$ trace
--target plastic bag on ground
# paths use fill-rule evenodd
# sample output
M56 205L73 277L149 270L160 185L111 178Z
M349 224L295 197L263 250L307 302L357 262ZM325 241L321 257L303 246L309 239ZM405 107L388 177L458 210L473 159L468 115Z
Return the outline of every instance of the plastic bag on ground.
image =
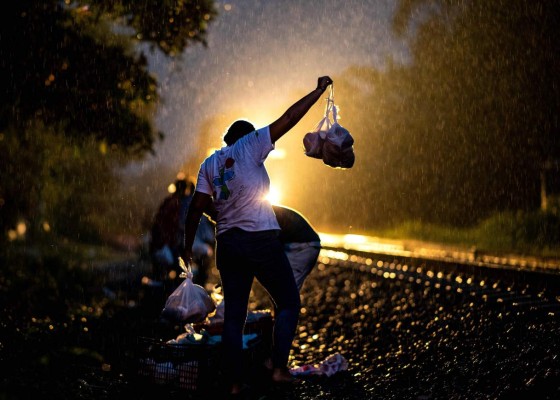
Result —
M168 298L162 311L161 316L167 319L177 322L198 322L204 320L210 314L215 311L216 307L215 303L205 289L199 285L193 283L192 279L193 275L189 265L188 268L182 259L179 259L180 265L184 272L179 276L186 278L173 292Z
M340 371L344 371L348 369L348 362L340 353L336 353L331 355L326 358L321 362L317 364L309 364L297 367L290 368L290 373L296 376L317 375L325 375L329 377Z

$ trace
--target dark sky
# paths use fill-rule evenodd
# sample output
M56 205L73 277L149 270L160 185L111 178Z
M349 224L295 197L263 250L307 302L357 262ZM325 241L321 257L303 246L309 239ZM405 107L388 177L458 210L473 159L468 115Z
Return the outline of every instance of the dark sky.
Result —
M371 0L367 1L347 0L236 0L227 2L216 2L219 14L209 27L208 47L195 46L187 50L181 57L170 60L158 53L150 57L152 71L157 75L163 100L157 118L158 128L165 132L166 138L156 149L156 156L144 161L143 168L149 168L162 164L178 168L194 146L201 122L208 118L235 110L258 127L266 125L278 117L277 113L292 104L300 93L312 90L316 84L317 77L324 75L334 76L353 64L381 67L390 58L397 62L406 61L406 46L391 32L391 19L396 0ZM215 146L220 147L224 126L216 127Z

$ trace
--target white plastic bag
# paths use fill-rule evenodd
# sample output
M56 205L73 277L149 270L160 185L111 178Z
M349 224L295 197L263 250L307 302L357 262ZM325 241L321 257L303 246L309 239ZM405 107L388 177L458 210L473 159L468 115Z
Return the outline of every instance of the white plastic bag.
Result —
M305 152L307 156L314 158L322 159L324 139L321 135L325 136L327 132L315 131L307 133L304 137L303 141Z
M334 105L334 100L331 99L332 89L331 94L327 99L327 104L324 116L315 127L312 132L306 134L303 139L304 150L306 155L313 158L322 159L323 155L323 147L328 130L331 126L331 122L329 116L331 109Z
M353 149L354 140L348 131L337 123L336 123L329 129L323 148L323 156L322 158L324 163L334 168L340 168L344 169L352 167L355 161L355 157Z
M211 297L216 305L216 312L209 316L209 320L211 325L223 323L224 319L225 308L225 304L223 294L223 289L220 284L220 286L215 286L210 294Z
M334 90L331 84L331 90L328 98L324 117L316 126L312 132L307 133L304 137L303 142L306 156L322 159L325 164L334 168L346 169L353 166L355 159L353 148L354 140L348 130L341 126L338 122L338 108L334 102Z
M336 353L329 356L319 363L317 364L307 364L302 366L296 367L292 367L289 372L296 376L315 375L325 375L329 377L339 372L348 370L348 362L340 353Z
M193 275L190 266L186 266L183 260L179 257L179 263L184 272L179 275L185 279L173 292L168 298L161 313L162 317L178 322L198 322L203 320L216 309L215 303L205 289L199 285L193 283L192 279Z

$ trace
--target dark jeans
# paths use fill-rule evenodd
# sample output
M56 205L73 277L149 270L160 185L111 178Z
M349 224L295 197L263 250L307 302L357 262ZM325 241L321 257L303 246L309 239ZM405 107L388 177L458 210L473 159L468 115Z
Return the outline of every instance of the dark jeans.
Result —
M224 328L222 338L224 350L224 366L232 383L241 382L242 338L250 292L255 277L270 295L275 307L275 317L273 337L272 359L274 367L287 367L289 354L297 326L300 308L300 299L291 267L278 238L278 231L249 232L234 228L220 234L217 238L216 260L222 283L225 304L224 317Z

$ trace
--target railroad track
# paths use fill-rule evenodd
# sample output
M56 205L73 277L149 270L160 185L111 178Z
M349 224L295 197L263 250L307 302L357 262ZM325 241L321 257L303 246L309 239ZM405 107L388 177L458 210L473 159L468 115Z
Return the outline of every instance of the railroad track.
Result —
M475 263L433 259L416 256L396 256L392 254L374 253L331 247L323 247L319 259L319 264L346 267L368 274L375 275L379 278L405 281L411 284L421 285L435 289L451 292L499 307L521 309L525 311L540 311L555 315L560 315L560 274L513 268L499 268L496 264L479 262Z

